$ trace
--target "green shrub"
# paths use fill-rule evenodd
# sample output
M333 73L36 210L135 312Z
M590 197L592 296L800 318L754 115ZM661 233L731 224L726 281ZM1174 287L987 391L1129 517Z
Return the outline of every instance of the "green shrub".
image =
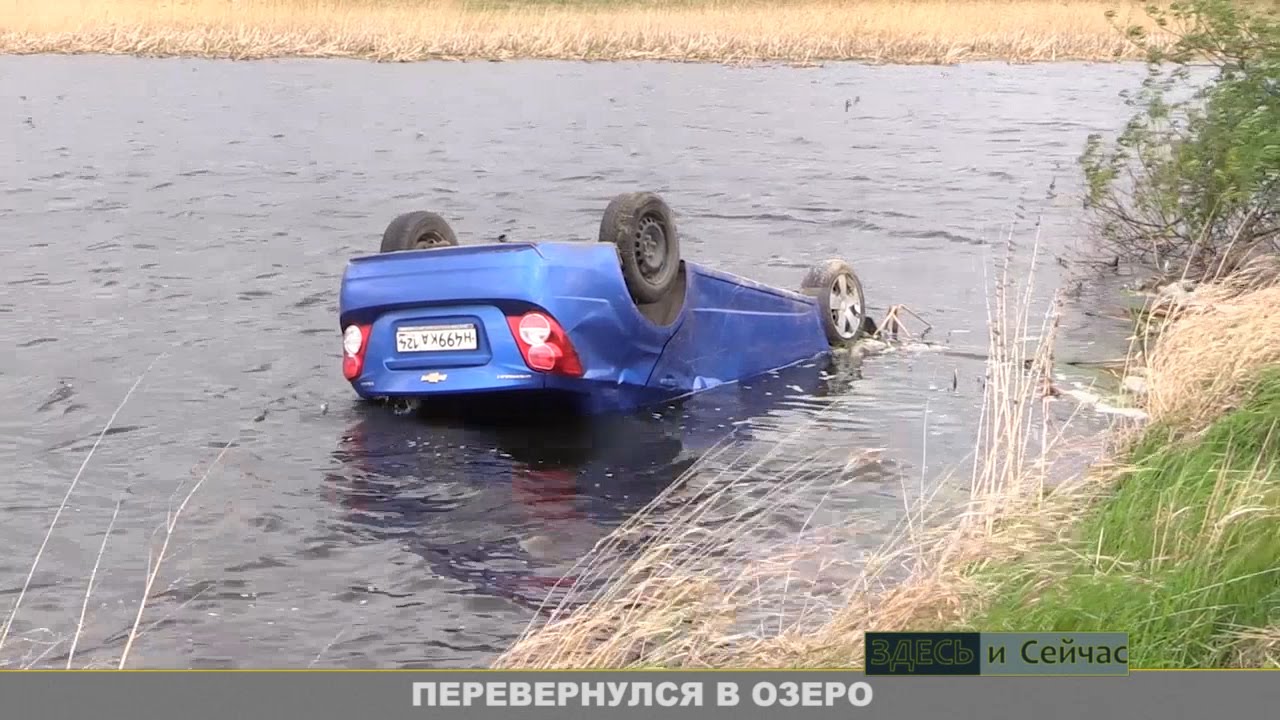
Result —
M1129 37L1148 51L1149 73L1140 90L1128 100L1138 111L1112 144L1095 135L1091 135L1081 158L1087 186L1086 204L1096 224L1090 259L1113 264L1120 260L1154 269L1163 275L1228 273L1257 253L1280 251L1280 17L1276 1L1249 4L1224 0L1192 0L1172 4L1166 11L1154 6L1146 9L1161 29L1175 36L1173 43L1151 43L1139 27L1127 29ZM1192 83L1195 72L1211 72L1208 83Z

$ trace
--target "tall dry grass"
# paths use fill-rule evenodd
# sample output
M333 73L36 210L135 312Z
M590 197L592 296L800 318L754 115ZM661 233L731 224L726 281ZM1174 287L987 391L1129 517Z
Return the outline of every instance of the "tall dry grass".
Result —
M1117 10L1120 24L1148 23L1141 4L1132 0L863 0L859 2L803 0L799 2L719 1L650 2L631 0L547 4L533 0L492 3L439 0L0 0L0 50L10 53L98 53L250 59L272 57L340 57L379 60L556 58L561 59L655 59L732 62L762 60L805 62L848 60L914 63L942 63L986 59L1025 61L1134 59L1139 53L1105 17L1106 10Z
M1007 260L992 291L989 361L979 440L970 478L950 477L951 482L969 485L963 502L932 502L943 486L922 493L922 500L905 508L901 523L877 552L858 557L856 528L809 526L784 547L763 547L753 539L781 506L801 507L818 492L825 498L853 479L847 471L874 456L854 450L834 473L830 453L798 462L770 479L765 492L748 493L758 461L745 468L734 462L714 473L697 466L592 552L571 573L575 584L556 595L546 610L495 664L500 667L541 668L660 666L751 667L852 667L862 663L862 630L924 629L958 621L970 583L964 575L967 565L1014 551L1068 513L1047 507L1044 499L1062 426L1051 422L1052 351L1060 307L1056 300L1040 314L1032 313L1032 281L1014 282ZM836 401L827 412L845 411Z
M1277 584L1280 573L1280 305L1280 260L1262 257L1229 276L1184 292L1162 293L1146 315L1132 369L1148 378L1145 405L1152 422L1119 456L1125 463L1095 475L1087 493L1079 493L1081 518L1013 562L1001 563L976 573L987 594L970 608L969 625L991 631L1129 631L1131 663L1141 668L1280 667Z
M519 668L641 667L857 667L863 663L863 632L961 628L1008 589L993 581L987 570L1016 567L1039 588L1053 586L1067 570L1039 560L1062 555L1080 518L1106 499L1125 472L1123 453L1139 435L1133 421L1123 418L1108 436L1114 453L1083 472L1061 477L1055 459L1064 451L1062 422L1054 423L1053 358L1059 304L1037 317L1030 313L1030 280L1020 288L1009 279L1007 263L993 294L987 384L967 500L954 510L909 506L897 533L877 551L862 559L812 533L785 548L745 550L770 505L785 502L817 484L832 491L844 480L800 466L776 479L769 492L750 500L751 513L723 513L721 508L740 496L744 472L691 471L677 486L702 485L675 502L656 501L580 562L576 585L563 591L495 665ZM1174 303L1162 298L1159 324L1135 335L1130 367L1147 378L1154 422L1201 420L1232 406L1250 380L1280 361L1280 267L1260 263L1248 273L1205 285ZM1265 665L1279 654L1275 628L1241 628L1237 664ZM1248 508L1229 509L1232 517L1247 515Z
M32 630L48 638L42 641L25 636L26 652L6 651L6 644L18 638L14 631L27 595L59 523L98 449L135 393L158 363L168 356L166 352L156 356L135 380L107 420L71 479L39 545L33 555L30 567L0 628L0 669L15 667L25 669L37 668L46 658L67 647L65 669L73 669L77 650L84 635L96 581L123 502L117 501L96 554L85 588L79 614L73 632L63 635L49 628L37 628ZM213 460L206 465L203 472L191 471L196 480L182 493L179 485L180 500L166 512L165 519L148 540L147 566L140 598L130 626L122 636L124 643L118 661L111 662L118 670L127 667L134 644L157 624L144 627L142 622L149 603L155 598L153 591L183 514L194 497L227 455L237 444L233 441L224 444ZM110 667L99 664L94 669ZM153 545L158 536L159 548Z
M1200 286L1192 292L1168 294L1157 298L1150 309L1152 318L1144 334L1152 339L1137 355L1153 379L1146 405L1153 419L1193 430L1199 429L1228 409L1238 405L1241 392L1256 378L1260 368L1280 363L1280 258L1262 255L1229 276ZM1205 353L1212 353L1213 362L1206 362Z

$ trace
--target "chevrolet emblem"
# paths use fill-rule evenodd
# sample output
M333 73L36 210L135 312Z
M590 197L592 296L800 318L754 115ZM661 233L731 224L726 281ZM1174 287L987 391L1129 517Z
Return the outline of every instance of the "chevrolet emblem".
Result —
M446 379L448 375L434 371L420 377L421 380L425 382L432 383L440 382Z

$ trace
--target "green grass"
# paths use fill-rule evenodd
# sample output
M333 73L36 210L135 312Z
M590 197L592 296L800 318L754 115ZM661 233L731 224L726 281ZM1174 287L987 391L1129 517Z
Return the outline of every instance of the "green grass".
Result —
M979 578L997 589L992 603L968 624L979 630L1032 632L1105 631L1129 632L1130 665L1141 668L1204 668L1234 665L1237 631L1275 626L1280 617L1280 370L1273 368L1263 375L1246 401L1196 437L1186 438L1170 427L1150 427L1130 453L1130 467L1121 474L1115 492L1098 501L1075 526L1073 540L1015 564L983 571Z

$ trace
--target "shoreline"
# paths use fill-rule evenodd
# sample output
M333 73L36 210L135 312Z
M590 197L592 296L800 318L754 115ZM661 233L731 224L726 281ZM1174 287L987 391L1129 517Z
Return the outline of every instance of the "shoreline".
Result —
M383 60L341 55L272 55L251 57L183 54L146 54L124 51L88 50L72 52L60 51L9 52L0 50L0 58L124 58L161 61L206 61L214 63L252 64L279 61L347 62L374 65L478 64L533 63L559 63L597 65L609 64L688 65L711 65L739 69L784 68L797 69L817 69L839 65L854 65L866 67L928 67L947 68L982 65L996 65L1008 67L1031 67L1051 65L1129 65L1146 67L1146 62L1137 58L1103 60L1084 58L1060 58L1053 60L1011 60L999 57L977 57L960 61L898 61L858 57L807 61L767 58L756 59L708 60L673 57L637 57L597 58L522 56L499 58L439 55L409 60Z
M1274 621L1274 574L1280 564L1280 504L1274 469L1280 461L1280 327L1267 312L1280 298L1280 260L1265 258L1251 287L1231 277L1204 284L1187 294L1157 294L1147 308L1161 311L1158 320L1134 320L1135 341L1116 395L1142 410L1143 421L1124 418L1084 444L1100 443L1091 468L1059 477L1058 457L1079 448L1050 441L1043 447L1037 433L1062 433L1048 421L1050 403L1073 402L1051 388L1058 307L1044 314L1013 306L1023 288L996 290L988 387L971 482L966 467L954 468L970 497L957 516L939 517L932 508L912 507L897 536L862 563L846 561L835 547L815 548L804 556L753 557L730 571L703 561L722 552L733 557L739 527L719 527L714 537L698 537L700 507L679 509L669 517L655 505L631 525L658 528L655 538L619 555L603 543L578 575L605 577L605 589L554 602L490 667L504 669L755 667L864 668L863 631L1128 632L1135 669L1274 667L1280 654L1280 628ZM794 616L778 599L799 582L798 561L829 567L844 588L822 600L797 587L791 594L804 596L804 610ZM766 631L736 614L761 604L771 608ZM1007 339L1041 333L1034 350Z
M1144 56L1106 16L1108 9L1117 11L1116 24L1151 24L1140 4L1129 0L960 0L871 0L842 4L827 0L803 0L797 3L635 0L573 0L548 4L547 0L517 0L499 5L450 0L180 0L160 5L139 0L13 0L0 4L0 54L94 54L246 60L340 58L392 63L444 61L505 61L531 59L578 61L655 61L741 65L775 63L809 66L830 62L877 64L948 65L975 62L1138 62Z

